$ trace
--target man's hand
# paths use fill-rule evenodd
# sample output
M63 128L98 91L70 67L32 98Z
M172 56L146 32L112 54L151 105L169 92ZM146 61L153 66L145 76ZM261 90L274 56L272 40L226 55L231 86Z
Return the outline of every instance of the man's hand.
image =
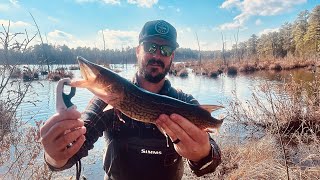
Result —
M178 139L181 141L174 145L175 150L182 156L192 161L197 162L203 158L209 155L211 147L210 144L207 132L200 129L188 120L185 118L177 114L173 114L169 116L164 114L159 116L156 122L158 127L164 130L167 135L168 135L173 142Z
M54 115L49 119L45 123L40 129L41 142L44 148L46 161L51 165L57 168L63 167L72 156L77 153L83 144L85 140L84 134L86 133L86 129L83 121L79 119L81 115L78 111L74 110L70 110L62 113L62 114L58 113ZM70 142L72 144L70 147Z

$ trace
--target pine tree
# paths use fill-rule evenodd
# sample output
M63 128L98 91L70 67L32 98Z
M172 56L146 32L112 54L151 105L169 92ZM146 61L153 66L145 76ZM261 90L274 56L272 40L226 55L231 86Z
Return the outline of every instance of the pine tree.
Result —
M248 47L247 46L248 50L248 53L249 57L256 57L257 53L257 52L258 36L254 34L252 34L247 43Z
M282 41L283 45L283 55L286 56L288 54L293 54L295 50L295 46L293 38L293 25L290 23L287 22L281 26L280 31L280 37Z
M304 49L305 51L304 42L304 37L306 33L307 29L309 12L306 10L301 12L300 12L297 18L294 23L293 32L293 37L295 45L295 55L300 56L304 56Z
M304 37L305 46L307 47L306 49L307 53L311 55L312 57L315 56L319 57L320 47L320 5L319 5L315 7L310 14L308 21L308 26L307 31Z

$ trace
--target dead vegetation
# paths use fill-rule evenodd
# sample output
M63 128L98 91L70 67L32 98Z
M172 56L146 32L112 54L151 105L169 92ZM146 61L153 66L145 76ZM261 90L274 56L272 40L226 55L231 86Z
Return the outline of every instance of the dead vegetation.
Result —
M238 72L246 74L265 70L274 71L291 70L304 68L315 73L317 68L320 64L313 60L308 60L288 59L284 60L256 61L252 61L234 62L230 61L228 65L226 65L220 60L211 61L209 60L203 61L201 64L197 61L190 61L183 63L173 64L171 68L170 73L174 75L178 75L180 71L182 71L187 68L192 69L192 72L198 75L206 76L215 78L219 76L223 72L229 75L237 75Z
M38 141L39 135L39 128L40 122L36 122L36 126L30 126L29 122L23 122L17 115L17 110L22 103L35 103L25 101L26 94L31 95L36 95L36 92L32 88L32 81L25 82L20 78L15 79L11 76L17 76L18 72L18 64L10 65L11 51L17 51L21 52L22 57L29 43L34 37L34 36L30 39L27 32L23 33L10 33L10 21L8 27L6 28L2 25L3 31L0 32L0 47L3 47L3 53L1 53L0 62L1 66L0 71L0 146L0 179L50 179L51 173L44 164L43 161L39 161L39 158L42 158L41 145ZM20 43L16 38L16 37L24 35L25 39ZM27 69L24 73L28 73Z
M51 81L58 81L63 78L73 78L74 74L70 71L63 69L59 69L54 71L53 71L48 74L48 79Z
M252 95L252 100L247 100L246 102L242 102L235 97L235 100L230 103L230 116L235 122L254 127L264 129L265 135L260 139L250 139L245 143L239 146L231 145L227 145L225 153L232 153L236 150L237 158L230 156L225 157L227 165L222 165L222 174L225 174L223 168L229 169L235 166L228 163L233 162L237 162L237 168L228 174L228 179L238 179L238 177L254 179L313 179L320 176L320 150L319 146L320 134L320 116L319 112L320 88L319 78L315 76L311 83L295 82L292 80L279 84L273 84L266 82L256 89ZM232 146L229 150L228 146Z
M189 170L186 164L184 179L311 179L318 179L320 176L320 125L319 103L320 97L320 83L319 78L315 76L311 83L297 82L292 80L279 84L263 83L253 91L252 99L242 102L236 96L230 103L229 116L232 121L231 127L245 127L233 135L220 133L220 137L215 137L219 143L222 154L222 164L217 168L215 172L204 176L200 178L195 177Z

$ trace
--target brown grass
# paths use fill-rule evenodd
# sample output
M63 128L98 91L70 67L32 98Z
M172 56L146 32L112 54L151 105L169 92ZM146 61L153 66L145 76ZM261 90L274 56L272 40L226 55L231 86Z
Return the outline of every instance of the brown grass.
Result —
M267 82L262 84L253 91L252 100L242 102L236 98L230 103L229 116L236 122L255 129L253 132L261 132L261 127L265 134L262 138L254 139L249 137L247 141L236 144L222 146L223 157L224 161L220 168L215 174L217 178L230 179L312 179L320 177L320 114L319 110L320 94L320 83L319 78L315 76L311 83L295 82L292 80L286 83L278 85L273 85Z
M286 168L282 160L281 149L277 141L272 134L269 134L258 140L252 139L245 142L232 143L227 143L229 139L224 139L225 143L220 145L222 152L222 164L217 168L215 172L207 175L199 179L286 179ZM319 143L314 143L307 145L302 143L300 147L290 147L290 151L296 152L300 150L302 153L298 152L299 156L295 158L295 163L292 159L289 169L290 177L292 179L315 179L320 176L320 166L309 163L317 159L320 160L319 147ZM197 179L192 173L187 171L185 175L184 179ZM300 166L304 163L309 165L307 166ZM189 167L185 167L187 170Z
M251 73L257 70L257 64L255 63L245 63L241 65L240 64L239 71L239 72L250 73Z
M210 60L202 61L200 66L198 61L187 62L185 63L180 63L185 66L192 69L195 74L200 75L212 77L216 77L223 72L227 73L229 75L235 75L239 72L244 73L251 73L257 71L266 70L279 71L286 70L290 70L302 68L306 68L311 71L316 72L316 67L320 67L320 62L316 62L313 60L302 60L292 57L292 58L265 60L260 60L254 59L244 60L240 62L238 61L229 61L225 65L222 60ZM174 67L172 71L178 72L181 68Z

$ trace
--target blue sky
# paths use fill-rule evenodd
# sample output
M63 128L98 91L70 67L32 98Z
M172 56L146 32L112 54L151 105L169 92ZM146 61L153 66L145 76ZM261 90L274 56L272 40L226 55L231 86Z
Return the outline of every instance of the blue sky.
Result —
M223 32L228 48L235 42L234 36L239 28L239 41L247 40L252 34L260 35L264 32L276 31L284 22L293 22L300 11L307 10L311 11L315 6L320 4L320 0L169 0L53 0L0 0L0 24L7 25L10 19L11 25L11 32L22 32L26 29L30 37L37 31L29 11L33 15L36 20L44 39L50 44L59 45L65 44L71 47L83 46L92 47L103 48L103 40L102 31L104 34L107 48L112 49L120 49L123 47L135 47L138 42L138 36L139 32L146 21L157 19L163 19L169 22L175 26L178 32L178 41L181 47L194 49L198 48L196 35L197 33L200 44L202 50L216 50L222 48L221 34ZM31 43L39 43L40 39L38 37ZM0 33L4 30L1 28ZM20 38L25 37L21 35Z

